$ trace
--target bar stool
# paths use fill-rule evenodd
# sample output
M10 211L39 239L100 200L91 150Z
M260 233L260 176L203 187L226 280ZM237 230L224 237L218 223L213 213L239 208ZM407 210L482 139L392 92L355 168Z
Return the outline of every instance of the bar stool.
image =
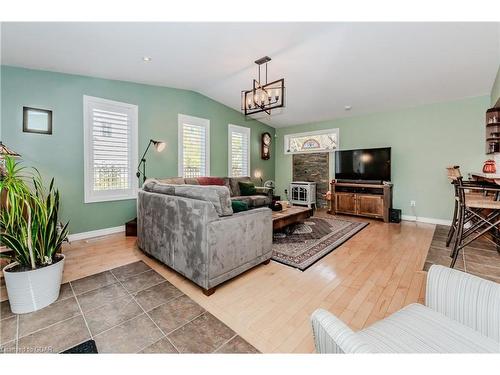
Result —
M464 181L459 166L451 166L446 168L447 172L447 176L454 188L454 209L450 229L448 233L446 243L446 247L448 247L452 241L458 226L459 198L459 192L457 187L458 185L465 186L490 186L490 184L482 182L472 181ZM480 196L482 192L465 192L466 197ZM467 224L471 220L472 216L467 213L464 219L464 224Z
M457 220L455 229L456 233L453 249L450 255L452 257L451 268L455 266L456 261L461 250L480 237L487 233L491 235L497 245L500 240L500 235L498 234L497 227L500 223L500 201L495 199L500 191L500 187L471 185L463 182L461 177L455 177L454 182L458 195ZM470 226L465 228L466 224Z

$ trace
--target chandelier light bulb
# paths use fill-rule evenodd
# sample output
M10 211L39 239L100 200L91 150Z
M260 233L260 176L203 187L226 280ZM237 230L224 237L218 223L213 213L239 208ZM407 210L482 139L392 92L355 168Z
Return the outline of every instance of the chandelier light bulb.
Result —
M277 108L286 107L282 95L284 95L285 80L282 78L269 83L268 82L267 64L272 58L265 56L255 61L258 66L258 79L253 79L252 84L253 88L242 92L244 99L242 103L242 110L246 116L248 116L262 112L269 114ZM262 80L261 69L265 69L265 81Z

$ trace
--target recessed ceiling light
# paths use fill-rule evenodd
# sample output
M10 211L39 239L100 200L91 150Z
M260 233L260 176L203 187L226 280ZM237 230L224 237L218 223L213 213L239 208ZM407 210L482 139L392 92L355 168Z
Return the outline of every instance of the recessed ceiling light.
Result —
M350 111L352 108L352 106L348 105L347 105L343 108L347 111Z
M144 62L151 62L152 60L152 58L148 56L144 56L143 59Z

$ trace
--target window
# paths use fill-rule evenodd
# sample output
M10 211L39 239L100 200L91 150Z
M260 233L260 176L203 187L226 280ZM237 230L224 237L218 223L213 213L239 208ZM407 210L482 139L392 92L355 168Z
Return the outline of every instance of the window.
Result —
M210 125L210 120L179 114L178 119L179 151L179 176L186 177L191 177L210 176L210 171L209 163L210 157L209 131Z
M249 146L250 140L250 128L243 127L230 124L228 126L228 160L229 164L228 169L228 173L230 177L250 176L250 150Z
M85 191L85 203L136 198L137 182L135 175L137 164L137 140L138 106L89 96L84 96L84 169Z
M338 129L330 129L326 130L302 133L285 135L284 140L284 150L285 154L316 152L332 152L338 147L339 139L339 134Z

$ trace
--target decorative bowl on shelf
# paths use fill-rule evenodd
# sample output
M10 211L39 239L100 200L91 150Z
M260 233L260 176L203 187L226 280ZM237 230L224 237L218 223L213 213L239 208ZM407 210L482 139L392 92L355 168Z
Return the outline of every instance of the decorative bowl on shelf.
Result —
M496 173L496 164L494 160L490 159L484 162L483 169L483 173Z

